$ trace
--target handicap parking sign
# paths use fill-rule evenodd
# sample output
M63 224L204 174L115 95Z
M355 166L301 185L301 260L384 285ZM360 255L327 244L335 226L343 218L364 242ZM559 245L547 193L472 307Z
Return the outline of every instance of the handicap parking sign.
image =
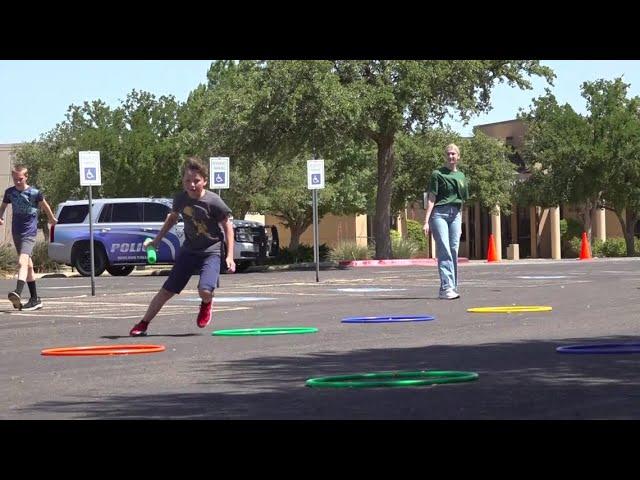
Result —
M80 184L82 186L101 186L101 180L100 157L100 151L79 151L79 162Z
M214 181L214 186L220 185L223 186L225 185L226 172L214 172L214 177L213 175Z
M229 157L210 157L210 178L209 183L212 188L221 189L229 189L229 167L230 161Z
M320 159L320 160L307 160L308 189L322 189L325 187L324 182L324 160Z

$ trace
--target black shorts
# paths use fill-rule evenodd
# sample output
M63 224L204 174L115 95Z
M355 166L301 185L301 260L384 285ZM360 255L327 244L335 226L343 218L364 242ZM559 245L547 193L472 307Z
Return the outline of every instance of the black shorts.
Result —
M221 257L219 252L211 253L196 253L185 250L181 250L171 271L168 278L164 283L163 288L171 292L178 294L183 290L193 274L200 274L198 289L202 290L213 291L216 287L220 272Z

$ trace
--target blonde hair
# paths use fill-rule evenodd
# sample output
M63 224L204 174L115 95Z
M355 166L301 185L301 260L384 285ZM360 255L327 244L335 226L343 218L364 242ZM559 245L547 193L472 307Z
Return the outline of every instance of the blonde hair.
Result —
M28 169L25 165L19 164L17 164L12 167L12 174L13 172L18 173L24 173L25 176L29 175L28 174Z
M459 156L460 156L460 152L459 148L456 144L450 143L452 144L447 145L445 149L445 155L448 150L455 150L458 155Z

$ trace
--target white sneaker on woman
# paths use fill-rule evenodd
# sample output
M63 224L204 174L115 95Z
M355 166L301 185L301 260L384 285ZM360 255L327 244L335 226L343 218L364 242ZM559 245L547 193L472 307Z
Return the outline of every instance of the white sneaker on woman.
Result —
M444 299L449 300L456 299L460 298L460 295L453 289L448 289L443 292L440 292L439 297L439 299Z

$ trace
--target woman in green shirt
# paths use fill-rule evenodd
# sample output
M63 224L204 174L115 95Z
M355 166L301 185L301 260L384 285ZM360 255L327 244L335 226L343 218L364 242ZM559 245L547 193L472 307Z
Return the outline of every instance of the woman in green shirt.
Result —
M459 148L454 144L449 144L444 151L446 159L443 167L433 171L429 182L425 223L423 229L426 236L432 231L436 246L436 254L441 285L438 298L450 300L459 298L457 283L458 278L457 271L458 251L461 234L461 212L463 204L468 198L468 187L466 177L457 167L460 156Z

